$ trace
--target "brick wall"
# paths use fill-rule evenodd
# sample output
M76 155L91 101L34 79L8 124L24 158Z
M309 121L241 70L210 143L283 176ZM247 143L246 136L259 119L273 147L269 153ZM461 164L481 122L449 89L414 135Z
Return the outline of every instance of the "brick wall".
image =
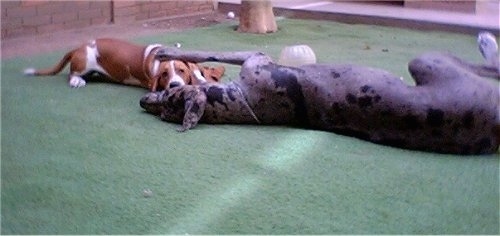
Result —
M139 0L135 1L121 0L95 1L60 1L38 0L23 0L19 1L0 1L1 13L1 39L40 34L63 30L106 24L119 23L129 23L134 21L151 19L179 15L188 14L196 12L208 12L214 10L213 0L201 0L190 1L186 0L172 1L143 1Z
M113 22L117 23L128 22L172 16L187 14L195 12L206 12L214 10L214 5L212 0L203 0L205 1L197 0L192 1L186 0L182 0L180 1L114 1L113 3L114 15Z

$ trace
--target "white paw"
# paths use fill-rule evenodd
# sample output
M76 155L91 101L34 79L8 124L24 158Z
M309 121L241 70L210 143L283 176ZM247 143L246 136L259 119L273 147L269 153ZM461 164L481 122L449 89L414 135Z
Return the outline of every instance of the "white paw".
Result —
M70 87L74 88L78 88L83 87L86 85L86 81L81 78L82 77L76 76L71 76L69 82Z
M24 70L23 73L25 75L35 75L36 69L34 68L28 68Z
M482 32L478 34L478 38L477 41L479 49L482 55L488 64L496 66L498 62L498 45L497 43L494 35L488 32Z

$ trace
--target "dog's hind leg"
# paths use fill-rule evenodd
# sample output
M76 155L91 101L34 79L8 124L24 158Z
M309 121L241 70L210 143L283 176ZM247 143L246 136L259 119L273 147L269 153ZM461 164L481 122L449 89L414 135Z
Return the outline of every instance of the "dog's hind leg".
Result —
M85 71L85 67L86 66L81 63L72 63L71 65L70 72L68 76L68 83L70 87L74 88L78 88L86 86L86 82L84 78L83 77L85 73L88 73Z
M482 77L486 77L500 79L500 65L498 49L498 45L494 35L488 32L482 32L478 34L477 41L478 46L479 50L485 61L485 64L474 64L461 59L455 56L451 55L447 55L451 62L455 63L456 65Z
M70 87L74 88L78 88L83 87L86 85L86 81L84 80L82 76L86 73L87 73L86 68L87 64L86 66L87 59L85 54L78 52L79 53L74 53L72 58L72 62L70 65L70 72L68 76L68 83Z

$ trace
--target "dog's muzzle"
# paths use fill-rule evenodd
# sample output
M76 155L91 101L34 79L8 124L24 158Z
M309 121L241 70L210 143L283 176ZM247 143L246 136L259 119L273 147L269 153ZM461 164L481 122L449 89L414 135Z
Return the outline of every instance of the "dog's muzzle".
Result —
M149 113L156 114L160 114L162 109L161 104L161 100L164 95L166 91L163 91L159 92L152 92L145 95L140 99L140 106L144 109Z

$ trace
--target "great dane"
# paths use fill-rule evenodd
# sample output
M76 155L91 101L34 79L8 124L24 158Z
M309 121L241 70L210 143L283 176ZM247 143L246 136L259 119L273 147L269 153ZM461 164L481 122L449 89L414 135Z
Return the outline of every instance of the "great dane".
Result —
M481 33L478 38L479 48L488 63L479 65L470 63L447 53L425 53L409 62L409 70L417 86L406 84L397 76L383 70L356 65L313 64L296 67L283 66L273 63L270 57L260 52L223 52L183 51L173 48L164 48L158 52L157 58L161 60L175 59L196 62L220 62L241 65L239 79L223 84L188 85L146 94L140 101L140 106L150 113L159 115L164 121L182 123L181 131L186 131L196 126L198 122L208 123L285 125L329 131L357 137L377 143L405 148L443 153L472 154L489 154L498 152L500 140L499 83L498 47L494 36L488 33Z

